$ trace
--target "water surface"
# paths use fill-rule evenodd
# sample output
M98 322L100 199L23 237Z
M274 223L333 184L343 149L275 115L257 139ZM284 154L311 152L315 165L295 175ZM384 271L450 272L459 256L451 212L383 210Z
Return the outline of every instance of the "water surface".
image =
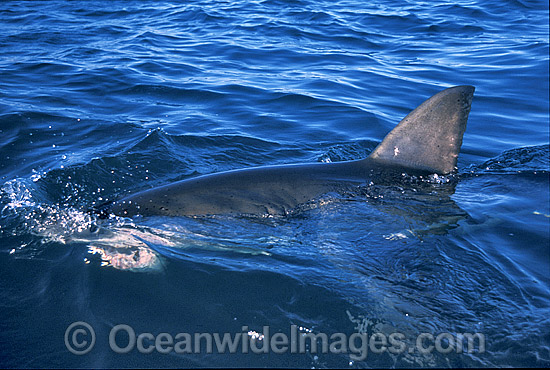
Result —
M550 363L549 286L549 204L548 3L541 1L383 1L373 5L359 1L264 1L174 2L39 1L0 3L0 308L0 364L5 367L186 367L190 366L407 367L546 366ZM476 92L459 162L459 172L450 183L424 182L392 187L369 186L345 197L327 197L323 204L284 218L229 217L125 219L97 220L87 209L137 191L202 174L260 165L363 159L406 114L431 95L449 86L474 84ZM412 341L419 333L481 333L486 337L485 350L471 353L370 353L365 360L355 360L349 353L259 354L249 353L141 354L137 349L123 356L109 348L109 331L117 324L129 325L138 333L242 333L251 338L269 325L271 332L289 333L294 324L304 333L403 333ZM91 324L97 336L94 348L82 357L69 352L63 339L68 326L78 320Z

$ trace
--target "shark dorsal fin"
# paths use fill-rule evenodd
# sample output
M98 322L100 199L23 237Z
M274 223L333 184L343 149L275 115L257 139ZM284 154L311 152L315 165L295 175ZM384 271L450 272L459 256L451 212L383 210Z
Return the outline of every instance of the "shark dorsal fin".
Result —
M441 91L424 102L404 118L383 140L370 155L368 159L382 164L441 174L446 174L455 170L458 156L463 138L475 88L471 86L457 86Z

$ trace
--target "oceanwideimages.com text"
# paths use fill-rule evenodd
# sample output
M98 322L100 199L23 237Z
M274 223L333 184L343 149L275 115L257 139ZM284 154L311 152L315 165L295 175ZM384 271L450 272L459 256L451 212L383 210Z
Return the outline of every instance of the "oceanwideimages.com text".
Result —
M421 333L411 340L402 333L354 333L349 335L342 333L314 333L310 330L292 324L287 332L272 332L269 326L264 326L261 332L250 330L248 326L243 326L241 332L233 333L193 333L181 332L174 334L165 332L157 333L137 333L130 325L118 324L111 329L107 338L110 349L116 353L123 354L134 352L145 354L156 352L161 354L250 353L301 354L305 353L318 354L348 354L352 360L361 361L366 359L369 354L381 354L387 352L396 355L407 353L427 354L437 352L442 354L457 353L483 353L485 349L485 336L480 333L441 333L436 335L431 333ZM65 344L68 350L77 355L89 353L93 348L97 339L93 328L85 322L74 322L65 331Z

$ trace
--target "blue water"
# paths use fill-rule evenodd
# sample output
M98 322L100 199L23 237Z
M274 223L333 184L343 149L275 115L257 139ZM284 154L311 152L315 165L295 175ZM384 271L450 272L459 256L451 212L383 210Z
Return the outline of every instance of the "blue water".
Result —
M548 2L527 0L401 1L324 1L302 0L150 2L140 1L58 1L0 2L0 367L194 367L199 366L404 367L550 366L549 50ZM365 189L347 199L326 199L327 204L284 218L227 217L124 219L98 220L88 209L137 191L202 174L259 165L363 159L408 112L444 87L473 84L476 91L454 183ZM269 325L271 332L288 333L295 324L304 333L404 333L411 341L420 333L483 333L486 350L469 353L371 353L361 361L345 353L228 353L114 353L107 338L113 326L127 324L138 333L242 333L251 338ZM88 323L96 331L96 344L86 355L71 354L63 340L67 327L78 320Z

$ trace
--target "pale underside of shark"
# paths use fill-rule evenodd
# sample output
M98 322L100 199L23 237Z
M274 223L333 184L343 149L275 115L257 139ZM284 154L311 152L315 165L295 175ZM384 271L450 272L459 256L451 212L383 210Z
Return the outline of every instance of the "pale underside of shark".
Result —
M441 91L424 102L404 118L384 139L366 159L332 163L319 163L257 167L204 175L136 193L114 203L101 213L130 217L137 215L148 216L189 216L226 214L233 215L286 215L298 206L340 189L344 186L356 186L365 185L380 178L390 178L404 173L415 174L448 174L456 170L457 159L471 106L474 90L473 86L457 86Z

